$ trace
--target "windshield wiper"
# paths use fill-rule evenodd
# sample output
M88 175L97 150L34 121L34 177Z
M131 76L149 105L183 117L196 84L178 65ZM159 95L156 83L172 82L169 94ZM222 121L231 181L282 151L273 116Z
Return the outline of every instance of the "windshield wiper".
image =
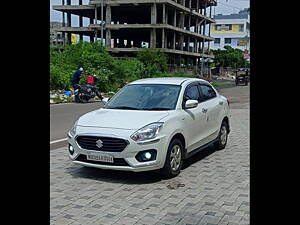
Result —
M162 107L155 107L151 108L143 108L143 110L172 110L170 108Z
M117 106L115 107L109 107L106 109L122 109L137 110L141 110L141 109L133 107L125 106Z

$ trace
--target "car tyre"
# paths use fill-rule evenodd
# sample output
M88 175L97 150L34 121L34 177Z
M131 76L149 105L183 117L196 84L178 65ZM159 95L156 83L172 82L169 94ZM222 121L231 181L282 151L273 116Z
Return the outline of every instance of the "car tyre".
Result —
M168 149L164 166L161 170L161 174L166 178L171 178L177 176L180 172L183 162L183 146L180 140L179 139L175 139L173 140L172 140L168 148Z
M228 137L228 125L224 120L221 125L221 126L218 137L217 136L217 140L214 144L215 149L217 150L221 150L225 148L227 143Z

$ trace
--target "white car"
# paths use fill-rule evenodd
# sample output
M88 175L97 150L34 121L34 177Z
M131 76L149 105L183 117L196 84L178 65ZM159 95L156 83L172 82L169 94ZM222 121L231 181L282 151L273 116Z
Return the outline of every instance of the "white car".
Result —
M168 178L173 177L179 174L184 160L210 144L214 144L217 149L225 148L230 130L229 116L229 104L226 98L218 93L210 83L204 80L191 78L151 78L134 81L125 86L106 103L104 107L81 116L74 124L68 132L69 156L73 162L84 166L115 170L136 171L160 170Z

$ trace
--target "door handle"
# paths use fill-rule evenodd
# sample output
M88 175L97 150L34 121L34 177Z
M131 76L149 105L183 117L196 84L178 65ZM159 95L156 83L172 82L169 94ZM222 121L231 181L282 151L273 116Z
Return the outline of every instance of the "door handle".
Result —
M202 112L205 113L209 110L206 108L202 108Z
M223 101L219 101L219 104L222 105L223 105Z

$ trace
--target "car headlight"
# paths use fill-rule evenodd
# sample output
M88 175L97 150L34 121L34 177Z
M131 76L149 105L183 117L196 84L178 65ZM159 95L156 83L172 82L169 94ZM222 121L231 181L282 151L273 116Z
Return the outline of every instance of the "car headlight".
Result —
M73 137L76 133L76 129L77 123L79 121L74 122L74 123L71 127L68 133L69 137Z
M152 123L140 129L133 134L131 135L131 139L138 142L152 139L156 137L160 129L163 125L163 123L161 122L155 122L157 123Z

